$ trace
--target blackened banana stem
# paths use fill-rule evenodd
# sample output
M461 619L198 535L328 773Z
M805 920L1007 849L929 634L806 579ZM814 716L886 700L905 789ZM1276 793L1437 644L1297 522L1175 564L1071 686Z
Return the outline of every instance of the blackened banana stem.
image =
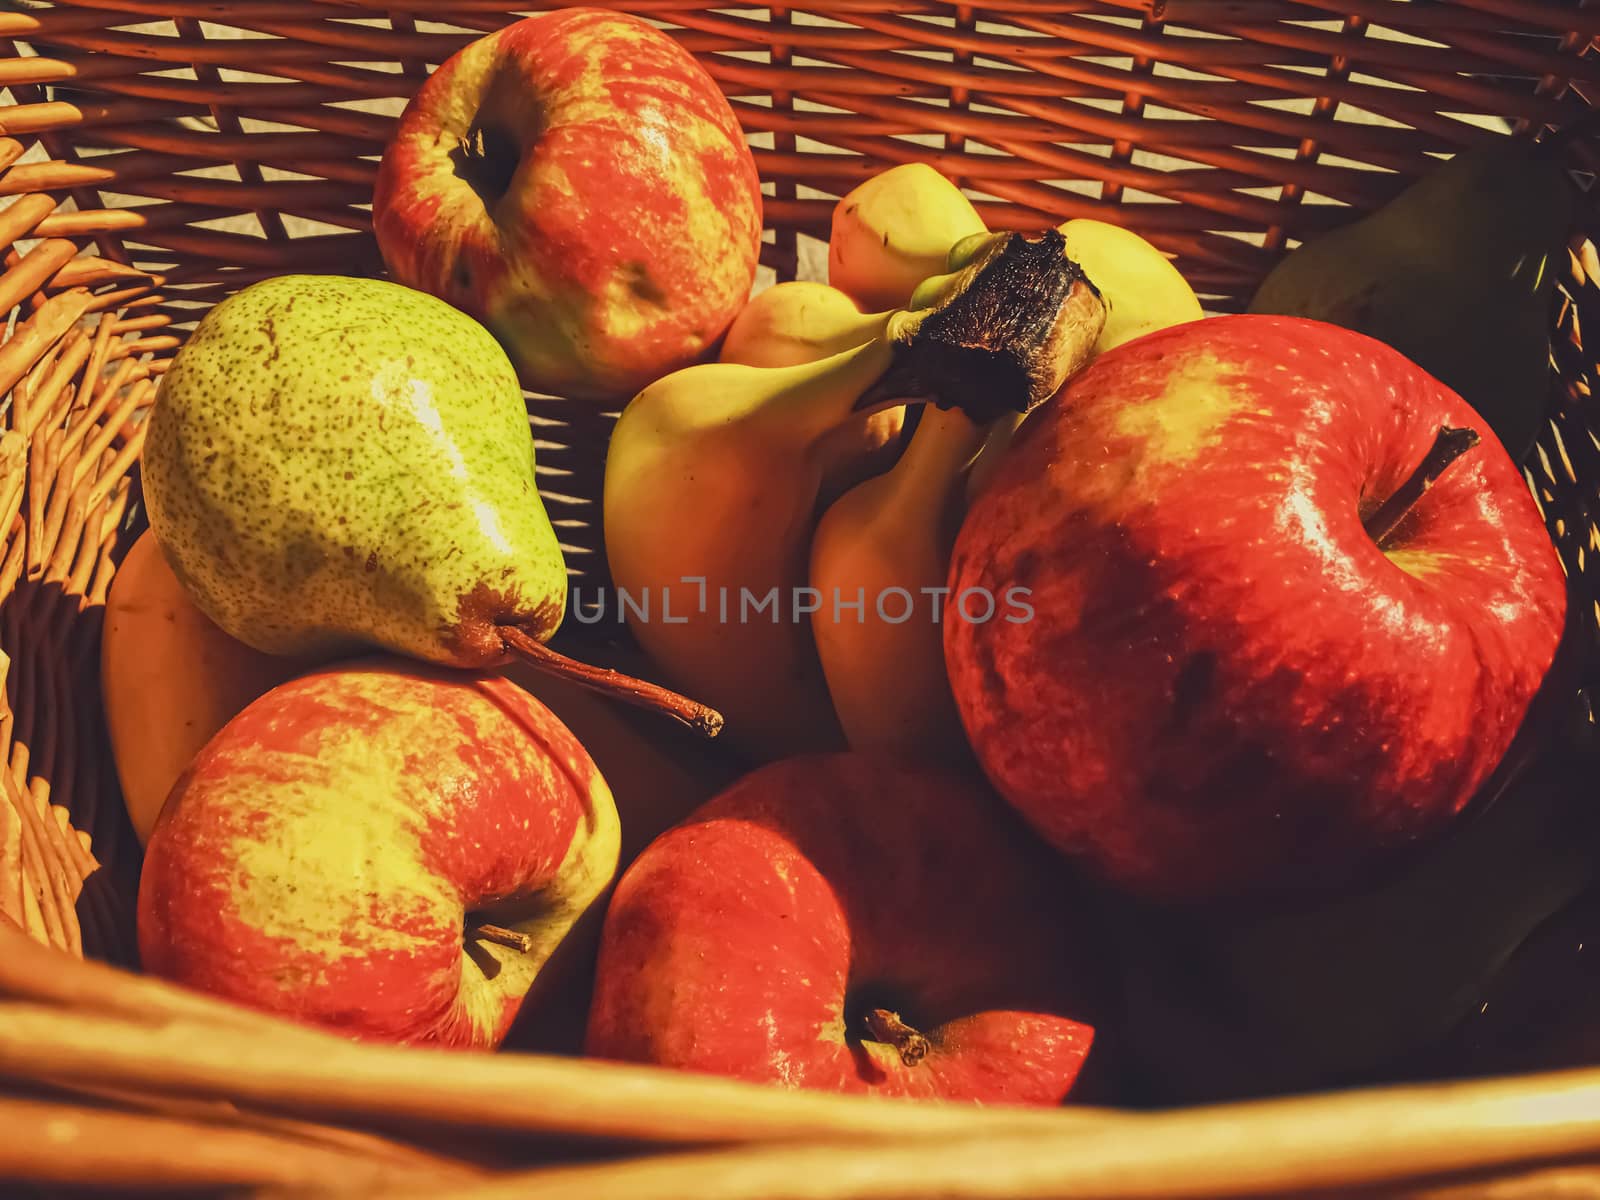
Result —
M882 406L885 397L925 400L941 408L959 407L975 424L987 424L1007 413L1026 413L1054 394L1087 360L1106 320L1104 302L1079 265L1066 256L1064 235L1052 228L1036 235L1005 234L985 245L967 267L956 273L933 307L891 316L886 333L895 350L888 371L863 393L857 407L863 412Z

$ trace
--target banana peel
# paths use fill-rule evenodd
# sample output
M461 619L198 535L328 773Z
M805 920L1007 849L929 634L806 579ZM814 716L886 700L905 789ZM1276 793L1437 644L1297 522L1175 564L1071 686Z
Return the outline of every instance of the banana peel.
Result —
M632 400L613 431L606 462L604 521L608 565L619 590L654 602L655 618L637 606L628 609L628 626L663 675L725 714L729 742L763 760L843 745L802 599L823 481L820 452L837 431L877 411L915 402L960 409L978 423L1029 410L1046 399L1083 363L1105 317L1099 295L1065 254L1058 230L1034 236L1007 234L964 270L947 296L933 309L889 313L881 336L815 363L767 368L721 363L696 365L658 380ZM785 610L752 621L746 598L769 598Z

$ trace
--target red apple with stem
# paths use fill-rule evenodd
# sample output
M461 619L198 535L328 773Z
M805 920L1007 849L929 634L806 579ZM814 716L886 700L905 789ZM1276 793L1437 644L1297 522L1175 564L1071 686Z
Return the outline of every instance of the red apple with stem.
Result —
M952 560L945 648L954 693L971 742L989 779L1049 841L1111 885L1152 901L1189 902L1346 882L1389 852L1440 833L1504 755L1558 647L1565 607L1564 573L1522 476L1469 405L1396 352L1362 335L1302 318L1217 317L1149 335L1105 354L1033 415L965 522ZM1032 620L985 619L981 597L1027 587Z
M139 893L139 942L146 971L245 1005L361 1038L486 1048L501 1042L542 970L611 881L617 864L618 823L609 788L582 747L544 705L498 675L446 670L397 659L377 659L323 669L283 685L255 701L216 734L176 783L148 844Z
M801 1088L970 1101L1055 1104L1069 1093L1096 1039L1102 969L1088 915L1076 905L1051 855L977 779L857 753L787 759L751 773L650 845L620 880L605 920L587 1043L589 1054Z
M528 17L467 45L438 68L407 105L382 160L373 196L374 230L385 262L395 281L438 295L484 323L501 340L527 388L573 396L627 398L653 379L696 360L726 329L748 298L754 280L762 227L762 198L753 156L726 97L705 69L678 43L637 16L577 7Z

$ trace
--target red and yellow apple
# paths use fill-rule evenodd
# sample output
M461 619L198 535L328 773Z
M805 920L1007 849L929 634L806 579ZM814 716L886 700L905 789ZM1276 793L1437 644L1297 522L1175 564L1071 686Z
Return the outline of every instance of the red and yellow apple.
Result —
M753 157L726 97L703 67L677 43L639 17L580 7L528 17L468 45L441 65L407 105L381 163L373 200L374 229L385 263L395 281L438 295L484 323L504 345L526 388L572 396L626 398L653 379L696 360L722 334L748 298L755 274L762 226L762 196Z
M1520 472L1469 405L1395 351L1361 335L1302 318L1215 317L1150 334L1106 353L1031 417L965 521L952 561L945 649L952 686L972 746L992 783L1054 845L1108 883L1149 900L1194 901L1346 881L1391 851L1441 833L1495 768L1517 731L1560 641L1565 607L1564 573ZM991 602L1026 588L1027 615Z
M843 753L786 760L751 773L649 846L622 877L606 915L586 1046L589 1054L800 1088L971 1101L1055 1104L1069 1094L1091 1050L1102 997L1091 919L1068 892L1058 863L978 780L877 757Z
M139 943L147 972L242 1004L361 1038L487 1048L502 1041L542 969L614 878L619 827L610 792L586 752L549 710L504 678L378 658L320 670L280 686L249 705L212 739L176 783L148 844L139 893Z

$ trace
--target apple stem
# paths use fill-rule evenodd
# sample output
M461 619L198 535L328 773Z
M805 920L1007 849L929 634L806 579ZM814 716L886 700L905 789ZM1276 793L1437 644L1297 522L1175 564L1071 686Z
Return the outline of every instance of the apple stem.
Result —
M1432 446L1419 466L1391 496L1366 518L1364 525L1370 537L1381 548L1421 498L1433 485L1450 465L1480 442L1480 435L1473 429L1442 425Z
M483 941L508 947L524 953L530 952L534 945L533 939L530 935L522 933L495 924L480 924L469 928L468 935L473 940Z
M864 1022L872 1039L894 1047L899 1053L903 1064L908 1067L914 1067L924 1059L930 1048L930 1042L923 1034L902 1020L898 1014L882 1008L874 1008L865 1013Z
M669 690L611 669L598 667L569 658L553 650L517 626L501 626L501 634L507 650L536 669L630 704L670 716L709 738L715 738L724 725L724 717L714 709Z

